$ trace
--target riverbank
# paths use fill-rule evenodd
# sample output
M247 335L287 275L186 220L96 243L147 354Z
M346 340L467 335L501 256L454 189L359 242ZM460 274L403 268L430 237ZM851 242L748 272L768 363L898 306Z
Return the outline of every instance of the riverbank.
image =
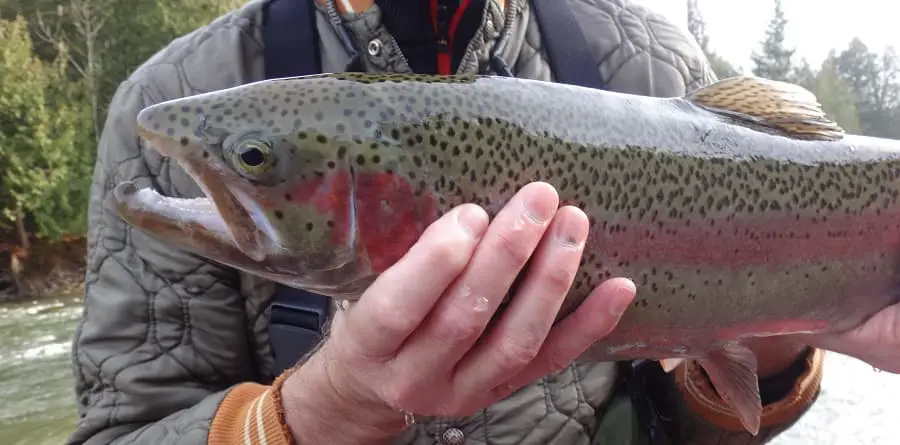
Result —
M86 267L86 239L82 236L69 236L53 242L35 239L27 253L20 248L8 245L0 245L0 303L33 300L40 300L53 297L78 293L82 290Z

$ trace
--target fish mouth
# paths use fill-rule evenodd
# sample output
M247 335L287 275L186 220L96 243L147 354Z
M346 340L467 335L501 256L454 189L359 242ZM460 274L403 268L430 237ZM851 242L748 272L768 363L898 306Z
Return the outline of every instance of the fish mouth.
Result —
M227 241L247 258L257 262L265 261L272 235L260 230L269 227L268 222L260 224L261 212L248 194L232 184L237 184L243 179L227 168L218 156L204 155L207 151L202 147L189 143L185 144L139 127L138 133L150 146L163 155L174 159L199 186L204 196L195 198L183 198L164 196L150 188L140 189L132 182L119 183L114 190L117 211L124 219L139 229L155 234L177 235L176 227L182 229L179 238L190 247L199 247L205 253L211 248L205 243ZM198 230L209 231L202 237L197 237Z

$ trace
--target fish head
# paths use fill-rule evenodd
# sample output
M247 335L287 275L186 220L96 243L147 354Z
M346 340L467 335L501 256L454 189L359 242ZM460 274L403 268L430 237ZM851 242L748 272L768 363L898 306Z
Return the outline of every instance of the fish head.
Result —
M322 90L337 87L327 78L310 78L306 83L260 82L160 103L142 110L137 117L139 135L164 156L171 158L195 181L205 196L193 199L180 199L137 190L133 185L120 185L117 195L119 212L129 223L205 257L296 287L349 299L360 292L361 282L370 281L371 269L368 258L360 246L354 200L355 182L346 151L353 142L337 120L327 121L343 114L351 105L324 101Z

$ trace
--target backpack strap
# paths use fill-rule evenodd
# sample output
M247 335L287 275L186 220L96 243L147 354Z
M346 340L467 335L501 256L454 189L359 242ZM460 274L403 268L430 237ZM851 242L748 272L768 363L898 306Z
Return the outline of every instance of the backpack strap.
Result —
M321 72L321 66L319 50L319 40L313 0L271 0L263 9L263 31L265 75L268 79L317 74Z
M267 79L316 74L321 72L318 35L313 0L272 0L264 8L263 28L265 75ZM274 357L274 372L276 376L294 365L317 346L323 337L330 309L330 298L279 284L272 303L269 308L269 334Z
M554 72L557 82L605 90L605 86L598 71L599 62L591 51L581 26L577 20L569 2L565 0L531 0L532 7L541 32L551 68Z

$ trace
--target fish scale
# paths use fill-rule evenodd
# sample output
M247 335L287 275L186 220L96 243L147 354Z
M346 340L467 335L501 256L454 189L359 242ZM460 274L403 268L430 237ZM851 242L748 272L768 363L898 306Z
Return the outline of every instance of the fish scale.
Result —
M675 98L652 98L528 80L480 76L373 75L344 73L265 81L153 105L138 115L139 132L155 149L174 160L201 185L209 211L176 213L180 200L122 183L114 195L123 219L194 253L276 281L342 299L356 300L374 278L401 258L431 222L460 203L474 202L494 216L525 183L545 180L557 189L562 203L580 207L592 224L582 261L559 317L571 313L598 284L614 275L631 277L639 294L612 334L589 349L580 360L698 360L749 431L757 433L761 409L753 354L739 343L743 338L809 332L831 332L853 328L880 309L899 300L900 142L846 134L825 116L812 94L795 85L749 77L730 78Z

